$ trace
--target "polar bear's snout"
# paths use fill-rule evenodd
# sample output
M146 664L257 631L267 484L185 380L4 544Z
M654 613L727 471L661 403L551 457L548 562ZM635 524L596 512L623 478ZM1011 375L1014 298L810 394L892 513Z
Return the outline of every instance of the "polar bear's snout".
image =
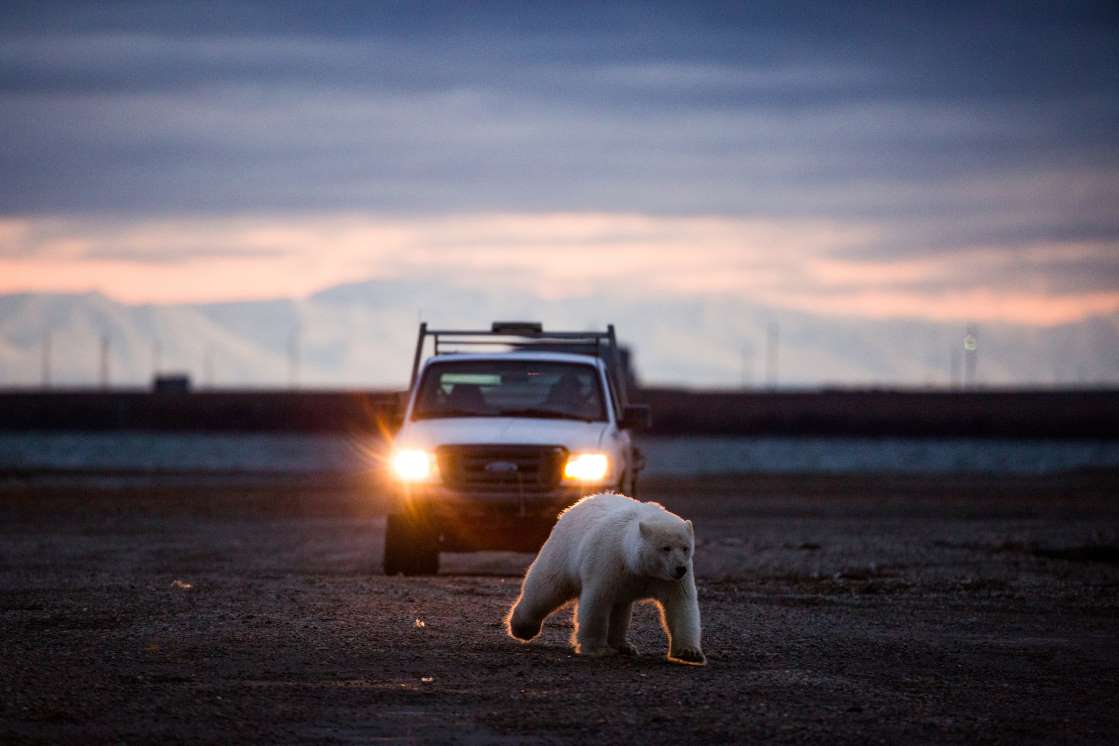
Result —
M674 574L677 579L681 579L686 575L687 571L687 566L683 565L680 565L675 568Z

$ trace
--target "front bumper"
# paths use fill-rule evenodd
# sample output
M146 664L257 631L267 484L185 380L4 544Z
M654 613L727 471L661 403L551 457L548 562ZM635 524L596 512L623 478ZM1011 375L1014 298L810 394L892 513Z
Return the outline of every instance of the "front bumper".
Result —
M399 485L396 492L396 508L398 512L419 513L438 521L469 521L473 519L536 519L554 521L558 513L584 496L603 491L607 486L590 484L564 485L546 492L530 491L513 492L509 491L491 492L460 491L438 484L425 485Z
M395 497L396 511L425 526L443 551L504 550L526 552L536 552L547 538L560 512L583 497L604 490L606 485L584 485L566 486L546 492L462 492L440 485L400 486Z

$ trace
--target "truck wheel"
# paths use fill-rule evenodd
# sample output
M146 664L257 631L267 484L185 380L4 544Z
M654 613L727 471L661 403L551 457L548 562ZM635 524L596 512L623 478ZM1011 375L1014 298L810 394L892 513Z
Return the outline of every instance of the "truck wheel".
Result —
M401 514L391 514L387 516L383 566L385 575L394 575L400 573L408 576L437 574L439 566L439 550L436 538L428 527L421 522Z

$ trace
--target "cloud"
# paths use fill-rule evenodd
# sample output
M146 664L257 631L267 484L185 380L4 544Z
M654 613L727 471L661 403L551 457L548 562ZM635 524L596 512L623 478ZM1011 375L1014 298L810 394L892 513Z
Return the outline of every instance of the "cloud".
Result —
M9 177L0 186L0 209L9 214L84 212L172 213L289 210L416 212L591 211L866 219L908 226L922 218L949 219L978 204L962 198L975 183L987 182L987 201L1038 179L1050 184L1014 211L1055 204L1061 179L1086 184L1078 201L1098 233L1119 234L1107 209L1115 192L1119 78L1113 70L1114 33L1089 4L1038 14L1014 4L964 11L852 4L839 11L809 4L714 5L704 13L673 6L623 5L593 13L564 7L463 11L450 4L311 14L295 5L231 3L205 15L162 3L97 11L50 3L11 12L0 50L0 166ZM1035 239L1047 230L1071 231L1082 217L1052 206L1029 229Z
M1032 324L1055 324L1119 310L1119 246L1113 242L1039 242L1008 251L1004 247L975 245L966 250L889 259L864 256L859 247L880 240L875 225L845 222L596 213L507 213L385 219L358 214L172 219L26 219L0 223L0 291L96 289L135 303L305 296L327 286L370 277L392 277L489 291L526 290L543 298L576 298L602 292L642 300L661 295L683 298L740 297L773 307L852 316L1005 321Z
M979 140L1016 140L1014 129L1000 133L998 120L909 105L838 105L790 115L753 108L711 112L661 107L638 113L583 109L564 102L485 91L356 94L321 89L259 90L231 87L180 94L141 93L118 96L18 96L5 103L0 163L9 177L0 187L0 207L10 215L86 213L149 215L364 211L384 215L489 212L635 212L665 215L708 214L779 219L791 218L878 223L886 252L905 252L1002 241L1010 244L1056 238L1119 237L1119 218L1111 208L1119 197L1114 157L1087 151L1072 159L1062 156L1063 142L1047 150L1021 143L1018 151L975 158Z
M1114 7L1084 1L1043 8L1011 2L940 6L862 3L613 4L607 7L432 4L311 6L229 1L203 11L178 3L8 3L0 22L0 288L97 288L131 300L296 296L354 277L444 274L448 282L500 285L510 273L549 298L602 286L685 295L750 294L778 305L843 314L1007 318L1045 324L1111 309L1118 289L1119 85Z

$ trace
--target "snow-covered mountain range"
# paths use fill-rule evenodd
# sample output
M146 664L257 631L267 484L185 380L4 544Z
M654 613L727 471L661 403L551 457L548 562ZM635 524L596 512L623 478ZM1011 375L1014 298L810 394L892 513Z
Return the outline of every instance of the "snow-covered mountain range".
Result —
M197 386L288 386L293 377L303 387L404 387L407 379L419 319L436 326L487 328L492 319L541 319L547 328L591 328L616 323L622 343L631 346L642 383L725 387L766 385L770 342L775 346L777 379L781 386L947 385L962 369L964 325L913 320L876 320L808 314L759 306L743 299L642 299L604 295L559 299L431 285L411 281L373 280L333 287L306 298L196 305L124 305L98 293L0 295L0 387L38 385L43 379L45 357L52 386L82 386L99 384L103 343L108 345L109 379L112 385L146 386L155 370L188 372ZM1119 383L1119 314L1053 327L986 324L978 328L977 382L986 385ZM290 363L293 346L298 351L296 371Z

